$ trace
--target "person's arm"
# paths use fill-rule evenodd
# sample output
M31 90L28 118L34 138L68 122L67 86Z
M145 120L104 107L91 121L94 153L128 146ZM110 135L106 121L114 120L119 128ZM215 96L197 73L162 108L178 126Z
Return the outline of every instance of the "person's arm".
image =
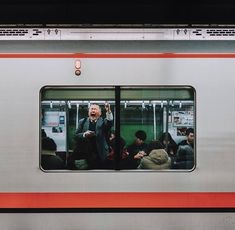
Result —
M89 138L94 136L95 134L95 132L89 130L83 131L83 129L84 125L87 120L86 118L82 119L81 119L78 124L78 128L75 133L75 139L78 138Z
M109 121L113 121L113 116L110 106L110 104L106 103L105 105L106 115L106 119Z
M84 125L87 120L86 118L82 119L81 119L78 124L78 128L75 133L75 139L78 138L87 138L91 137L95 135L95 132L89 130L83 131L83 129Z
M113 125L113 121L114 119L113 114L110 107L110 104L106 103L105 106L106 114L106 118L104 120L105 129L108 130L110 130Z
M144 151L140 151L136 154L135 154L133 158L136 160L139 160L143 158L143 157L147 155Z

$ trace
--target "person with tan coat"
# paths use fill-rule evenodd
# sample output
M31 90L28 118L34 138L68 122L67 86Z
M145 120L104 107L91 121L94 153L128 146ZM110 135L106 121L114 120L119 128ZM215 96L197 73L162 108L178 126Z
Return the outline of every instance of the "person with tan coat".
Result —
M148 156L145 156L142 158L138 167L138 169L150 169L159 170L166 169L170 169L171 165L171 160L167 153L164 149L153 149Z

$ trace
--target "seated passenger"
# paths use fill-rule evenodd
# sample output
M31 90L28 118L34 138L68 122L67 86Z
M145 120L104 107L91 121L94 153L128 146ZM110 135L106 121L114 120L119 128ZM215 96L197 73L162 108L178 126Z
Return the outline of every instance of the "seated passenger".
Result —
M189 145L180 145L177 152L175 160L172 165L172 168L175 169L192 169L194 165L194 153L193 148Z
M56 144L53 139L49 138L50 137L45 137L43 138L42 139L42 143L41 162L41 167L45 170L65 169L64 161L58 156L55 154L57 148Z
M188 128L186 131L186 140L181 141L178 145L179 146L184 145L188 145L192 147L193 149L194 147L194 129L192 128Z
M150 152L148 156L145 156L142 158L138 167L140 169L156 169L154 170L170 169L171 167L171 160L167 153L162 147L161 143L158 141L152 141L149 145L147 151L147 153Z
M145 150L147 156L148 155L149 155L152 150L157 149L164 149L164 147L159 140L152 140L147 146Z
M114 144L112 143L116 136L115 135L115 130L111 130L107 138L107 142L109 150L109 154L112 150L111 144L112 145Z
M109 169L114 169L115 167L115 160L116 156L115 149L116 139L114 135L114 138L111 139L110 144L110 153L108 155L106 163L106 168ZM127 160L129 154L125 146L126 144L125 140L121 137L120 138L120 157L119 162L120 166L116 165L116 167L121 168L126 168Z
M146 155L145 151L147 147L147 145L145 142L145 141L147 137L146 132L142 130L138 130L135 134L136 139L132 145L128 146L127 151L129 153L128 160L127 168L130 169L135 169L137 168L139 164L141 159Z
M163 147L166 151L168 153L169 157L174 158L175 154L176 156L177 149L177 145L173 139L170 133L163 133L161 137L160 136L159 140Z
M43 138L47 137L47 135L44 129L41 129L41 137Z
M91 169L92 167L92 163L96 156L94 154L92 150L92 147L89 141L90 140L84 139L86 138L82 139L80 137L75 144L75 147L73 151L69 156L67 160L67 165L68 169L75 170L82 170Z
M113 130L111 130L110 133L108 140L108 144L109 143L115 138L115 131Z

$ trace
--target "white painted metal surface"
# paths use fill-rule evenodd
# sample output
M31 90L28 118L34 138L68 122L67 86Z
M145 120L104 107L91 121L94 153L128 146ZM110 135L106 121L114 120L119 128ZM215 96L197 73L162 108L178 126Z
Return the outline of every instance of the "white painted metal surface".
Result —
M0 151L1 155L0 168L0 192L99 192L103 191L152 192L198 192L215 191L235 192L234 173L235 126L234 119L235 115L234 102L235 95L234 86L235 82L234 73L235 59L231 58L227 59L219 58L211 59L203 58L163 59L159 58L119 59L82 59L82 74L79 78L74 76L74 58L37 58L33 59L21 58L0 58L0 128ZM39 169L39 148L40 120L39 109L40 105L39 94L40 89L47 85L184 85L191 85L196 89L197 123L197 166L195 171L179 173L173 172L101 172L97 173L87 172L45 173ZM24 213L10 214L0 213L0 229L49 229L53 230L72 229L163 229L234 229L235 223L235 213L108 213L104 213L28 214ZM43 31L42 35L37 35L42 41L28 41L29 37L23 41L1 41L0 46L1 52L16 53L43 53L47 52L66 53L118 53L155 53L175 52L200 53L235 53L235 42L214 42L206 41L202 44L198 41L173 41L172 37L167 41L135 41L110 41L112 36L107 36L108 42L96 41L89 39L90 32L73 36L70 40L90 40L92 41L43 41L48 39ZM119 40L141 40L137 35L121 33ZM57 35L52 35L54 40L60 36L64 36L62 31ZM172 36L178 36L176 31L167 31Z
M16 28L0 28L0 40L57 40L89 40L96 41L103 40L108 41L113 40L111 41L125 40L132 41L136 40L145 41L168 40L166 41L179 40L217 40L221 41L226 40L235 40L235 28L220 27L218 28L175 28L136 28L132 29L128 28L104 28L106 29L92 28L89 29L85 28L50 28Z

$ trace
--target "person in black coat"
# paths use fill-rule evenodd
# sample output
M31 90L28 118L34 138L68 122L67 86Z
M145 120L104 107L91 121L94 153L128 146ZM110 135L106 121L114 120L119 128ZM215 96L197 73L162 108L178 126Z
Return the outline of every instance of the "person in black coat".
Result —
M146 155L146 151L147 145L145 142L147 136L146 132L142 130L138 130L135 134L135 138L136 137L133 143L127 147L127 152L129 153L128 158L128 162L126 166L127 169L136 169L139 165L141 159Z
M177 151L177 145L175 141L173 139L170 133L163 133L159 139L159 141L161 144L163 148L164 149L165 149L168 154L171 158L175 156Z
M41 165L42 169L47 170L65 169L65 164L63 160L58 156L57 157L56 152L57 146L53 139L48 137L44 137L43 139L42 137L42 143L41 161Z
M194 158L194 152L193 148L189 145L180 145L177 152L175 160L172 165L172 168L175 169L193 169L195 163Z

